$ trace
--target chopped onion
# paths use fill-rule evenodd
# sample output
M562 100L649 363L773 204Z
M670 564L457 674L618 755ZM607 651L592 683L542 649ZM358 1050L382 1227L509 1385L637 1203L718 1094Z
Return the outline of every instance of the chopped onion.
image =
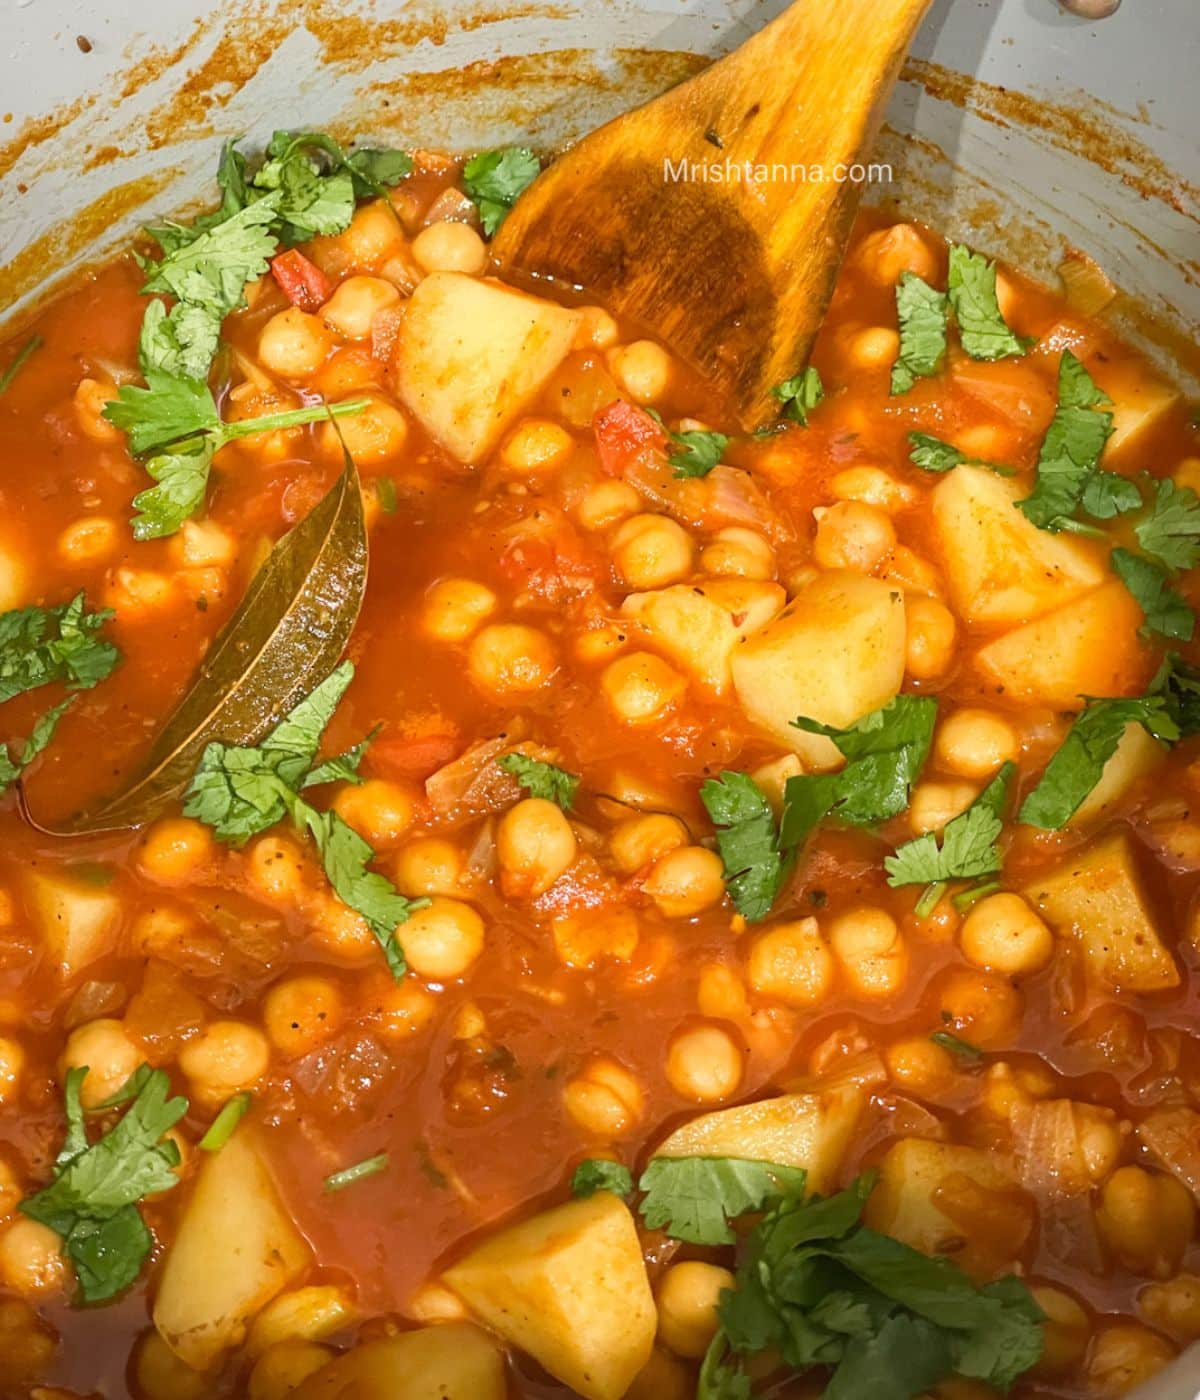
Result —
M1200 1200L1200 1114L1189 1108L1180 1107L1153 1111L1138 1127L1137 1136L1152 1155Z

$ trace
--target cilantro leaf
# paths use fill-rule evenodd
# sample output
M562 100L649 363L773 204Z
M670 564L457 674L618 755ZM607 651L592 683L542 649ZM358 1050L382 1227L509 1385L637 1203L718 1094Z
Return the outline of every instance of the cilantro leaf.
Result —
M1016 503L1028 519L1038 527L1057 533L1079 505L1112 430L1112 414L1098 407L1107 402L1081 362L1067 349L1060 358L1058 380L1058 406L1039 450L1035 488L1030 496Z
M163 258L147 266L143 293L162 292L223 317L243 303L245 284L265 273L278 242L269 227L277 217L278 191L255 202L165 254Z
M520 786L529 796L554 802L565 812L571 810L580 779L555 765L514 752L502 756L496 760L499 767L515 778Z
M1086 513L1096 519L1107 520L1128 512L1140 509L1143 504L1142 495L1135 483L1117 473L1098 468L1088 479L1083 491L1080 504Z
M739 913L751 923L767 916L782 885L789 864L781 852L775 815L765 796L748 774L726 770L716 779L707 780L700 790L701 799L717 830L717 842L729 895Z
M144 463L144 469L156 484L137 493L131 503L136 513L132 519L133 535L139 541L161 538L178 532L185 520L199 513L205 502L214 449L212 439L206 436L182 442L151 457Z
M102 416L128 436L131 451L136 455L142 455L190 435L220 429L221 421L214 398L206 382L182 377L150 368L146 375L146 387L124 384L118 390L117 398L106 403Z
M187 1101L180 1097L168 1098L170 1084L166 1071L156 1070L140 1075L140 1086L129 1108L114 1127L89 1147L79 1095L87 1067L69 1072L64 1090L68 1131L55 1165L55 1177L47 1187L20 1202L20 1211L57 1232L64 1239L64 1250L74 1263L84 1302L104 1302L132 1284L152 1246L152 1238L135 1206L145 1196L174 1188L178 1181L174 1171L180 1160L178 1148L163 1137L187 1111Z
M380 196L386 196L387 189L397 185L412 173L414 165L411 155L405 151L389 148L360 148L348 156L347 165L355 183L355 192L361 197L373 193Z
M36 607L13 610L0 614L0 702L52 682L62 682L72 689L88 689L109 676L121 656L114 645L99 638L100 627L114 615L110 609L88 614L83 591L68 603L49 608Z
M477 154L463 166L462 180L464 191L477 204L485 237L492 237L521 193L540 173L540 161L530 148L520 146L493 149Z
M1188 642L1194 633L1195 617L1186 601L1171 585L1171 576L1166 568L1152 560L1141 557L1123 548L1116 548L1110 557L1114 569L1145 615L1142 631Z
M898 815L907 808L911 787L922 768L929 750L938 704L932 697L902 695L843 731L801 717L792 722L799 728L831 738L848 762L838 773L803 774L787 780L780 840L784 847L798 846L818 823L828 816L851 826L872 826Z
M594 1195L597 1191L606 1190L624 1199L633 1193L633 1179L629 1169L622 1164L606 1159L586 1159L576 1168L571 1181L571 1192L577 1198L586 1199Z
M14 759L7 745L0 745L0 794L6 791L11 784L19 778L25 769L51 742L59 721L68 708L74 703L74 697L70 697L41 715L36 722L29 736Z
M1128 723L1139 723L1154 737L1169 744L1181 736L1164 694L1153 694L1138 698L1107 698L1090 700L1047 765L1036 787L1026 797L1019 811L1019 821L1045 829L1059 829L1071 818L1099 781L1106 763L1114 755Z
M324 760L308 771L303 780L303 788L307 788L337 781L358 783L362 781L359 770L367 750L378 734L381 726L377 725L364 738L347 750Z
M1012 778L1016 770L1015 764L1007 761L969 807L944 826L940 849L936 834L929 832L902 845L884 862L889 884L894 887L912 884L931 884L957 878L972 878L993 873L1001 869L1001 856L996 844L1003 828L1002 814Z
M1135 534L1143 550L1169 569L1182 570L1193 568L1200 560L1200 499L1190 487L1178 487L1170 478L1157 481L1148 515L1135 526Z
M810 364L800 373L772 387L771 394L782 402L781 416L806 426L808 415L825 397L824 387L817 369Z
M900 340L899 352L891 373L891 394L900 394L910 390L918 377L929 377L939 372L944 362L947 341L948 297L935 289L913 272L905 270L896 286L895 294Z
M138 345L139 361L144 377L155 371L174 377L205 381L218 345L222 317L213 310L179 301L168 311L164 303L156 299L149 303L144 314Z
M714 1245L734 1242L734 1236L727 1222L751 1211L760 1210L770 1199L803 1195L806 1176L804 1169L760 1161L725 1157L653 1157L637 1183L644 1196L640 1209L645 1224L652 1229L660 1228L673 1238L696 1244Z
M670 440L680 448L668 455L668 463L675 468L674 474L676 478L704 477L718 465L729 443L728 436L712 430L690 430L682 432L669 431Z
M1149 689L1150 695L1162 695L1169 715L1179 729L1181 738L1200 732L1200 670L1189 665L1176 653L1168 653Z
M937 474L945 473L957 466L964 464L987 468L1002 475L1013 475L1015 470L1006 466L969 457L951 444L923 432L913 431L907 434L910 447L909 458L912 464L923 470Z
M988 361L1025 354L1026 343L1009 329L1000 312L996 289L996 266L994 262L962 245L952 245L949 253L948 296L955 315L963 348L971 358Z

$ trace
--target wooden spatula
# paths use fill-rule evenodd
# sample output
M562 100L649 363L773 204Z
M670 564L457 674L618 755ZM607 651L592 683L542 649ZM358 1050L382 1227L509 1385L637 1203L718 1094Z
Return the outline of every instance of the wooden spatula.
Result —
M931 0L799 0L737 50L697 76L591 133L554 162L521 197L494 240L493 251L502 271L577 287L657 337L728 396L728 407L748 431L774 418L780 405L768 391L803 367L827 304L863 184L840 176L867 157L906 49Z

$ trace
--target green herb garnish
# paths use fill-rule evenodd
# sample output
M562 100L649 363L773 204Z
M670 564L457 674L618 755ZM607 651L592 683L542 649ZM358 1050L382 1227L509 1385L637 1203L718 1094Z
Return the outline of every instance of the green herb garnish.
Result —
M499 767L512 776L529 796L554 802L564 811L571 811L580 778L550 763L530 758L520 753L511 753L502 756L496 760Z
M252 1097L249 1092L241 1092L232 1096L221 1108L198 1143L199 1149L209 1152L217 1152L227 1143L239 1123L251 1105Z
M465 192L477 204L485 237L493 237L519 196L540 172L540 162L531 149L520 145L483 151L467 162L463 170L462 181Z
M910 390L918 377L928 377L937 374L943 366L946 352L949 301L947 295L933 288L914 272L905 271L896 286L895 294L900 340L899 352L891 373L891 394L900 394Z
M825 398L824 389L818 370L810 364L800 373L772 387L771 394L782 402L781 416L805 426L808 422L808 414Z
M584 1199L589 1198L601 1190L608 1191L626 1200L633 1193L633 1180L631 1172L623 1164L607 1159L585 1159L574 1171L571 1182L571 1192L577 1198Z
M717 846L723 862L728 893L738 912L752 923L768 915L785 877L790 862L780 847L778 826L770 803L749 775L726 770L716 779L709 779L702 785L700 795L709 816L717 828Z
M388 1154L384 1152L363 1160L349 1167L331 1174L324 1179L324 1190L328 1193L339 1191L361 1180L383 1172L389 1164Z
M728 1222L744 1214L762 1209L769 1200L802 1196L807 1175L803 1169L749 1159L689 1156L653 1158L637 1183L644 1196L639 1209L647 1227L664 1230L670 1237L694 1244L715 1245L732 1243L735 1238Z
M962 245L952 245L949 252L948 297L954 312L963 349L973 359L991 361L1025 354L1027 343L1011 331L1005 322L999 308L996 287L996 266L994 262Z
M1059 531L1080 505L1089 482L1097 469L1100 455L1112 431L1112 415L1103 408L1109 403L1076 355L1065 349L1060 357L1058 380L1058 406L1039 450L1036 484L1030 496L1016 503L1032 524L1052 532Z

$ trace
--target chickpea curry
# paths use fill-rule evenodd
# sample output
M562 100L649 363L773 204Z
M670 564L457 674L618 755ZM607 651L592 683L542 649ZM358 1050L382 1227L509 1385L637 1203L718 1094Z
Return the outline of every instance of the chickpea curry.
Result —
M1200 1337L1200 1093L1197 763L1200 437L1192 406L1098 319L1115 289L1086 257L1064 264L1065 297L917 225L861 216L811 362L778 388L778 426L748 437L670 351L585 298L507 285L490 272L488 241L539 164L523 147L452 157L343 147L320 133L277 134L260 158L224 148L218 210L149 230L152 242L80 279L0 348L0 1396L23 1400L82 1398L751 1400L762 1395L881 1400L1118 1396Z

